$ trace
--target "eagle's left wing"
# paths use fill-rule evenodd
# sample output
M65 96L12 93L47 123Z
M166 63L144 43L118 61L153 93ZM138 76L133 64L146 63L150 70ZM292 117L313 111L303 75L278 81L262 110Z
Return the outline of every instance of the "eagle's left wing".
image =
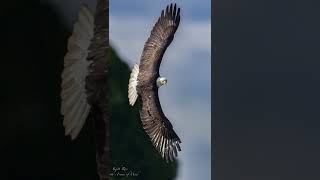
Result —
M68 51L64 58L64 68L61 76L62 80L61 88L62 87L61 97L62 101L61 104L61 114L64 115L64 119L63 124L65 128L65 135L71 135L72 140L76 138L85 122L90 110L90 106L87 102L87 97L85 87L85 79L88 74L87 68L89 63L86 59L88 54L87 50L91 42L91 38L93 37L93 17L89 9L84 5L82 5L79 14L78 21L74 25L73 32L71 36L68 41Z

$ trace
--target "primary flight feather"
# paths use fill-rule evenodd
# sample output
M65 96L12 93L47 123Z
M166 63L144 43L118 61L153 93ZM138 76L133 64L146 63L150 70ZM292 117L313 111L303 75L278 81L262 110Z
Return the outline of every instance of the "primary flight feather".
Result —
M65 135L70 135L73 141L78 136L86 120L89 119L93 122L96 147L96 153L97 171L101 180L108 179L109 143L109 127L108 110L107 106L108 102L107 83L107 55L109 43L109 35L108 31L109 27L109 11L109 0L97 0L96 10L93 16L86 5L82 4L79 13L78 20L74 25L72 34L68 41L68 51L64 58L64 68L62 74L61 109L61 113L64 117L63 124L65 128Z
M160 76L159 69L163 55L173 39L180 22L180 8L177 8L176 4L170 4L161 13L161 15L151 31L151 34L145 44L139 65L135 65L130 76L128 88L128 92L129 104L133 106L138 98L140 99L141 103L140 116L142 123L144 129L150 138L153 145L166 161L172 161L178 155L177 152L181 151L180 146L181 141L173 129L172 125L163 112L160 103L158 95L158 88L167 83L167 79Z
M91 42L93 35L93 29L94 19L90 11L87 7L83 5L80 9L79 14L78 21L74 25L73 32L68 41L67 51L68 51L64 58L64 68L61 77L62 77L61 108L61 114L64 115L64 119L63 124L65 128L65 135L70 135L72 139L75 139L78 135L84 124L90 111L91 107L87 101L87 98L85 86L85 77L89 74L88 69L90 62L86 60L88 53L88 48Z

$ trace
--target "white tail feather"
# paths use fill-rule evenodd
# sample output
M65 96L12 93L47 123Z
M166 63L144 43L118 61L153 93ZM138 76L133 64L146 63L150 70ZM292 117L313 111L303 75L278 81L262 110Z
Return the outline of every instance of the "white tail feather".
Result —
M136 64L135 64L130 75L130 77L128 87L128 93L129 103L132 107L134 105L136 101L138 96L136 88L138 83L138 80L137 80L139 72L139 66Z
M62 83L61 100L62 98L61 107L61 113L64 117L63 124L65 128L65 135L71 135L72 140L77 137L89 113L90 105L87 103L85 91L85 77L87 76L88 72L87 68L90 62L86 60L88 54L87 50L91 42L93 35L93 17L89 10L86 6L82 5L79 14L78 21L74 24L73 33L68 40L68 51L64 58L64 69L62 75Z

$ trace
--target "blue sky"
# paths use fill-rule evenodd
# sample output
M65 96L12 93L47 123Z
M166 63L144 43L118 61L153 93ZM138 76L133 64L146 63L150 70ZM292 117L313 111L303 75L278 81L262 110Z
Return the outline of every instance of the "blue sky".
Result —
M147 15L154 15L158 12L159 8L161 8L167 4L172 3L176 3L182 6L183 6L183 10L189 13L185 13L184 17L189 19L198 20L209 20L210 22L211 14L210 16L211 2L208 0L201 0L197 1L191 0L179 0L173 1L161 0L153 1L143 0L139 0L133 1L136 3L128 3L128 1L120 0L111 0L110 3L110 14L112 14L116 16L126 17L134 15L135 16L144 17Z
M160 74L168 78L168 84L159 90L159 97L164 112L173 125L175 130L182 141L181 147L182 151L179 155L178 160L180 164L177 180L192 180L196 179L207 180L211 179L211 46L211 1L207 0L178 0L174 2L181 8L181 22L174 39L164 56L160 69ZM148 0L135 0L133 4L126 0L110 0L110 43L116 50L122 59L126 61L132 69L133 63L139 63L144 44L150 34L151 29L166 5L173 2L165 0L152 1ZM77 17L79 6L79 1L72 0L62 3L58 0L52 0L60 9L62 14L66 17L67 24L71 28ZM93 11L95 6L95 1L91 0L83 0L82 2L88 4Z

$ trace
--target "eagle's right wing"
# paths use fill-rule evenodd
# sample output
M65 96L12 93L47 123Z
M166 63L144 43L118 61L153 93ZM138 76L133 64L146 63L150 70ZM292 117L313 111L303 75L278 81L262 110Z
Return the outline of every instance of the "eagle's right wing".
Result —
M65 135L71 135L72 139L76 138L85 122L90 110L90 106L87 101L87 98L85 86L85 79L88 74L88 70L87 70L89 63L86 59L88 52L88 48L91 42L93 35L93 17L90 11L86 6L82 5L79 14L78 21L74 25L73 32L71 36L68 41L68 51L64 58L64 68L62 74L62 88L61 97L62 101L61 106L61 114L64 115L64 119L63 124L65 128Z
M159 68L161 63L162 58L167 48L171 43L174 37L174 35L179 25L180 21L180 8L177 8L176 4L167 6L165 12L163 9L161 15L151 31L151 34L144 46L143 52L140 60L140 64L139 68L142 73L146 72L148 75L141 77L140 75L139 81L147 81L151 79L154 81L159 72Z

